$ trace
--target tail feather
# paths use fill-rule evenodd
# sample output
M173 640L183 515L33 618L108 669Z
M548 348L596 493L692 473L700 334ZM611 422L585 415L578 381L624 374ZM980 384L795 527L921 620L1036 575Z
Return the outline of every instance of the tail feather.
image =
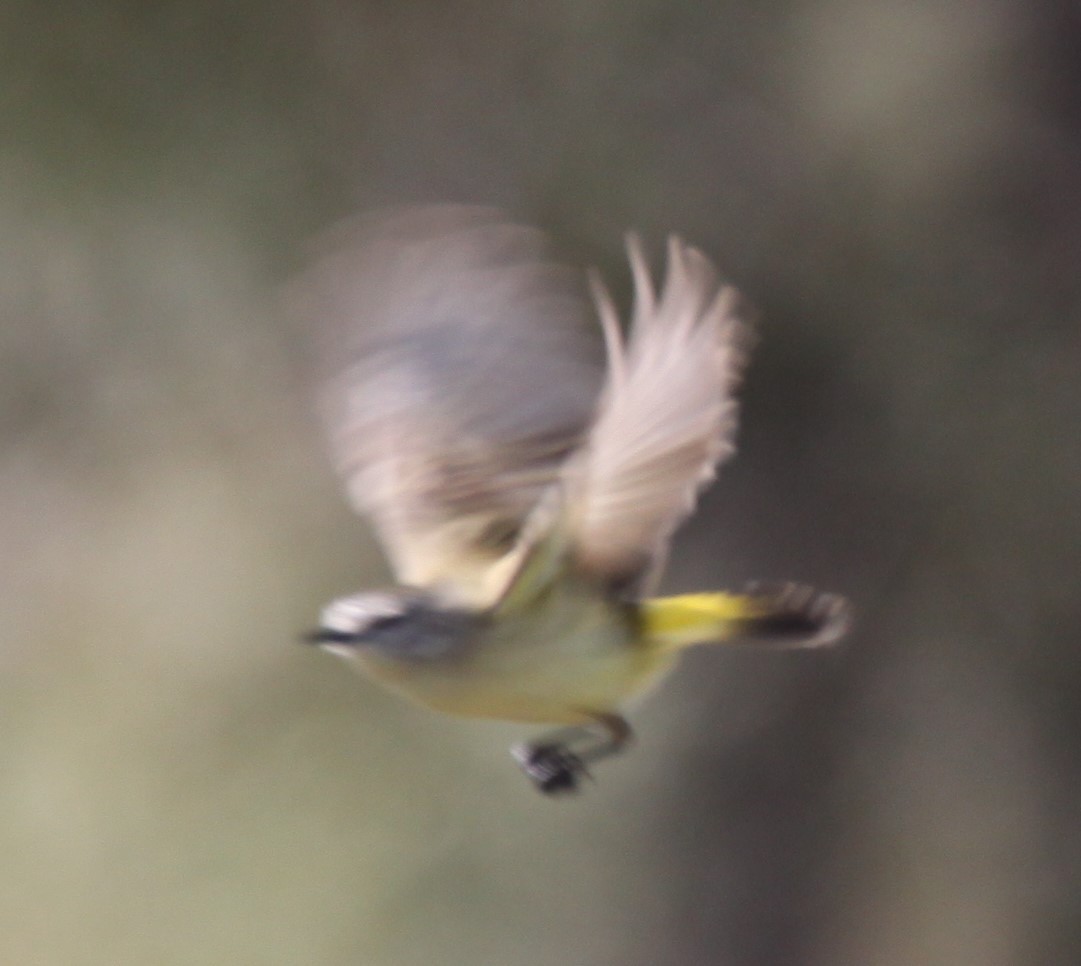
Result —
M750 585L741 593L703 593L648 599L641 604L644 635L665 652L697 644L725 642L775 648L806 648L830 645L840 640L850 628L851 612L847 600L839 595L822 593L798 584Z

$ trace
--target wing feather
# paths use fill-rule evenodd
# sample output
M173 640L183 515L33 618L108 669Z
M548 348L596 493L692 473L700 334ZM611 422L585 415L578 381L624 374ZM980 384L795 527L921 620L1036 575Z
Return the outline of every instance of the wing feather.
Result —
M635 306L626 347L609 336L609 377L584 450L568 466L566 510L579 563L588 571L616 585L637 581L661 568L665 548L676 526L693 508L699 490L713 478L717 464L733 452L738 410L732 395L750 347L750 329L740 313L736 290L721 285L709 260L674 236L669 240L667 278L658 298L639 239L629 236L628 249L635 290ZM611 327L612 302L599 282L594 282L595 299L606 328Z
M547 488L558 480L564 461L580 442L594 410L601 379L596 336L580 275L549 262L542 233L508 222L493 209L449 205L397 210L349 224L335 231L293 294L301 312L323 336L323 409L334 457L356 508L371 518L401 583L438 587L458 601L481 607L497 599L514 570L512 548L525 521Z

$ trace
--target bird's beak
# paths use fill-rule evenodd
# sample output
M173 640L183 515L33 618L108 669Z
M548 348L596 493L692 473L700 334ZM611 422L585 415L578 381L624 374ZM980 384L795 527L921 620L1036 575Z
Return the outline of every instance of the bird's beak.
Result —
M358 639L357 635L347 632L324 628L318 628L300 635L300 643L316 646L336 645L341 646L350 646L355 644Z

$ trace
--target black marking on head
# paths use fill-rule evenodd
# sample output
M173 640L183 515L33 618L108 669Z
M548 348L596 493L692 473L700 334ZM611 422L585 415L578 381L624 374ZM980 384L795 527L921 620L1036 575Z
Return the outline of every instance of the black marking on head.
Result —
M417 661L443 659L460 653L471 637L471 631L480 619L480 615L439 604L432 595L407 588L397 588L390 592L362 593L334 601L323 610L322 626L303 636L303 641L343 656L362 651L378 654L384 658Z

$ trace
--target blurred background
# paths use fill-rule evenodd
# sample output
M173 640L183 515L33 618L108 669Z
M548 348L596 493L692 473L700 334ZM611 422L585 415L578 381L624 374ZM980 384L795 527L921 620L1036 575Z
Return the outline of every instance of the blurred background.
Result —
M0 0L0 962L26 964L733 964L1060 964L1081 961L1081 659L1081 492L1081 11L1076 4L1006 0L692 2L205 2L43 4ZM520 728L442 720L390 698L331 658L295 646L326 599L387 578L369 531L351 515L324 456L304 367L307 335L281 313L279 295L313 234L360 208L430 199L492 202L550 231L566 260L600 266L627 296L621 232L635 226L657 251L671 229L701 245L762 309L761 338L745 388L741 450L682 533L665 588L675 592L789 577L852 595L861 620L850 642L830 654L699 650L632 717L642 740L574 801L541 800L505 754Z

